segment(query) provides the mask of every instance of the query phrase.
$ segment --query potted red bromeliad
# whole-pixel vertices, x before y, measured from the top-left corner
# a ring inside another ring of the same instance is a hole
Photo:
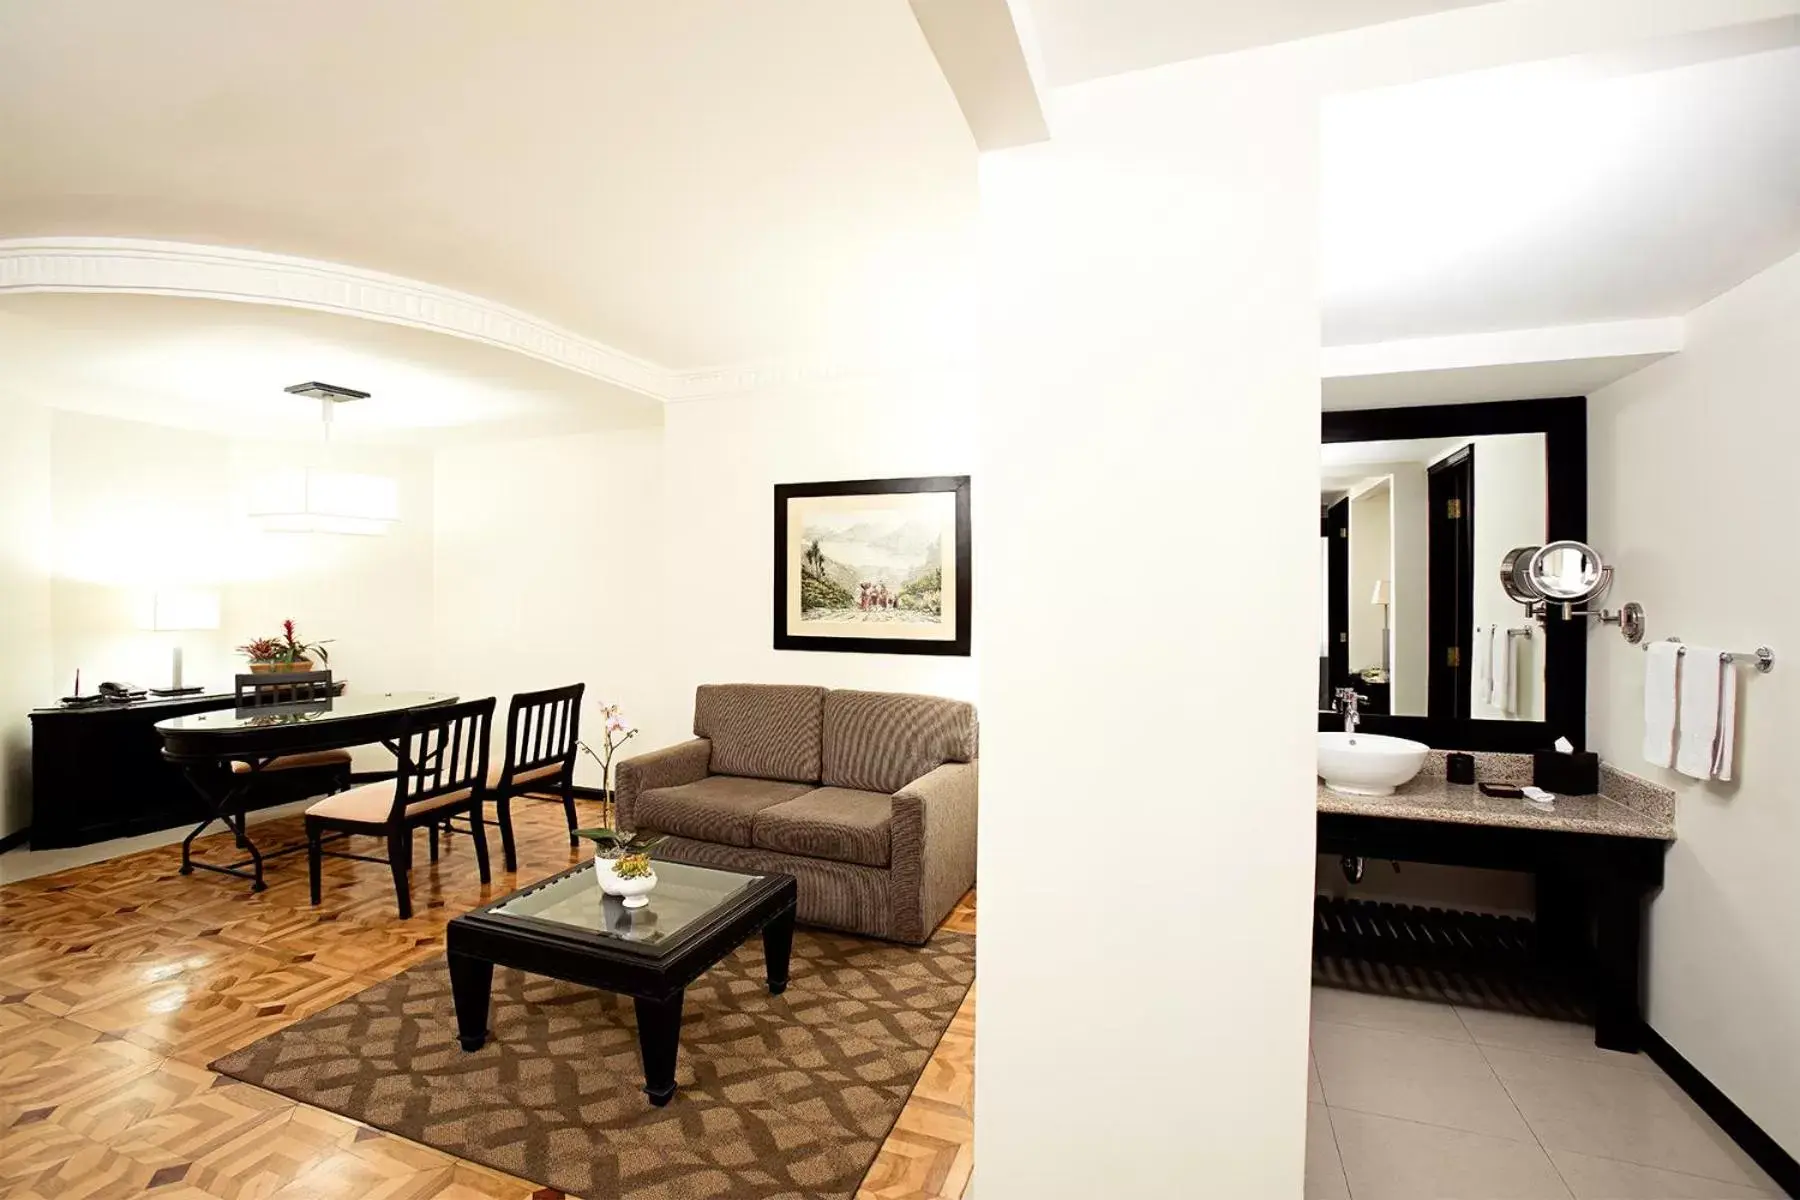
[[[321,663],[329,665],[329,655],[325,647],[328,640],[308,643],[298,638],[294,621],[290,619],[282,621],[282,633],[276,636],[256,638],[236,649],[247,656],[252,673],[280,673],[309,671],[315,668],[311,657],[315,654]]]

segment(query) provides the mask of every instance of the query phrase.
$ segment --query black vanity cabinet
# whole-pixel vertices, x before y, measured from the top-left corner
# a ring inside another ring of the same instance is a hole
[[[234,695],[227,693],[147,700],[125,704],[99,704],[88,707],[39,709],[31,712],[33,800],[30,841],[34,849],[60,848],[157,831],[201,820],[202,803],[180,770],[162,759],[162,740],[153,725],[164,718],[233,707]]]

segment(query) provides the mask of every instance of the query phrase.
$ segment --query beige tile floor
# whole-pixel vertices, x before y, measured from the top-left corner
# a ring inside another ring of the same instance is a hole
[[[1739,1200],[1782,1195],[1780,1189],[1645,1056],[1610,1053],[1593,1047],[1591,1027],[1441,1004],[1314,988],[1305,1190],[1308,1200]]]

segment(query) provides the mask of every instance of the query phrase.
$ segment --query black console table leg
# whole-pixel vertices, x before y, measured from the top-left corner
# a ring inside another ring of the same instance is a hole
[[[675,1070],[677,1061],[684,992],[678,991],[666,998],[658,1000],[634,997],[640,1053],[646,1081],[644,1090],[653,1106],[664,1107],[676,1093]]]
[[[1642,1038],[1641,987],[1641,958],[1644,897],[1640,891],[1625,882],[1609,881],[1598,890],[1595,899],[1597,930],[1596,1045],[1604,1049],[1632,1053],[1640,1051]]]
[[[466,1052],[482,1049],[487,1037],[493,965],[490,961],[454,952],[447,954],[460,1045]]]
[[[788,985],[791,951],[794,933],[796,910],[791,907],[764,927],[762,934],[765,956],[766,977],[771,995],[781,995]]]

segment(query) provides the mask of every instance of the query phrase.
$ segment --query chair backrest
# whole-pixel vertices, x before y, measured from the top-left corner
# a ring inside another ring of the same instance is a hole
[[[298,672],[275,672],[264,674],[236,674],[235,679],[235,703],[238,708],[255,708],[279,705],[314,703],[331,699],[335,695],[330,670]]]
[[[401,720],[396,745],[399,752],[393,818],[401,817],[409,806],[462,791],[478,793],[485,789],[489,760],[489,741],[496,698],[490,698],[408,711]]]
[[[506,734],[506,755],[501,784],[504,788],[520,773],[559,763],[571,768],[577,751],[581,706],[586,684],[578,684],[514,695],[510,704]]]

